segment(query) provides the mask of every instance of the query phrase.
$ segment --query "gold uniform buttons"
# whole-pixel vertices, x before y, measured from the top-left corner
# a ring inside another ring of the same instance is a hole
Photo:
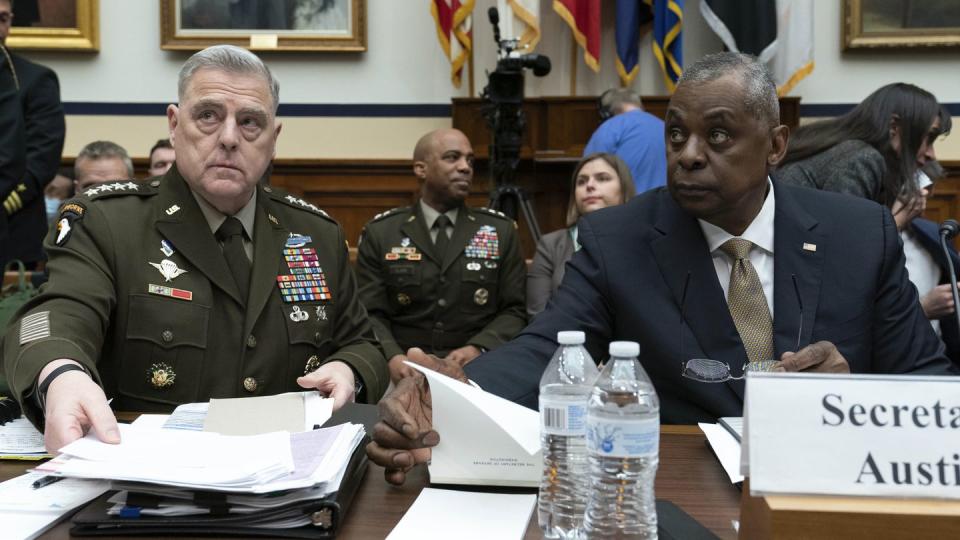
[[[168,343],[172,342],[174,338],[174,333],[170,330],[163,330],[161,333],[161,338],[164,343]]]
[[[396,298],[398,303],[405,306],[410,304],[411,300],[410,296],[404,293],[398,293]]]
[[[247,347],[251,348],[255,348],[257,345],[257,341],[254,335],[250,334],[247,339],[246,343]]]
[[[317,355],[311,355],[306,362],[304,371],[304,375],[311,373],[321,367],[322,363],[320,359]]]
[[[441,298],[437,301],[437,302],[440,307],[446,307],[447,303],[445,299]]]
[[[258,384],[256,379],[252,377],[246,377],[243,381],[243,386],[245,390],[252,393],[256,391],[258,387]]]

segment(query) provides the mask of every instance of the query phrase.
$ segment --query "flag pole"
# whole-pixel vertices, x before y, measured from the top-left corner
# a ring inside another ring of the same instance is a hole
[[[577,43],[571,32],[571,67],[570,90],[570,96],[576,96],[576,83],[577,77],[578,55],[578,50]]]
[[[474,50],[471,46],[468,58],[468,70],[469,92],[469,98],[475,98],[474,73]]]

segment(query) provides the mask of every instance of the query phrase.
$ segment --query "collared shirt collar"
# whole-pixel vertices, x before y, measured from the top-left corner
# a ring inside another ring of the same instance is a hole
[[[199,206],[201,211],[211,230],[215,235],[216,232],[226,219],[227,216],[215,208],[195,192],[190,190]],[[257,190],[255,189],[253,195],[246,205],[233,216],[240,220],[248,239],[253,240],[256,212]]]
[[[424,217],[426,229],[431,230],[435,221],[441,213],[431,207],[422,200],[420,200],[419,204]],[[456,207],[444,213],[450,220],[451,226],[455,226],[458,214],[459,208]]]
[[[774,227],[775,207],[774,186],[768,175],[768,192],[760,211],[751,223],[739,237],[750,241],[756,246],[771,254],[774,254]],[[728,232],[717,226],[700,219],[698,220],[711,253],[712,253],[734,236]]]

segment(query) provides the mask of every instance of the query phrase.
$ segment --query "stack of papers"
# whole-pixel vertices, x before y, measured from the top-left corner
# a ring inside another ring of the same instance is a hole
[[[723,417],[718,424],[702,423],[698,424],[706,436],[711,448],[721,464],[733,484],[742,483],[745,477],[740,473],[742,425],[742,417]]]
[[[525,533],[536,502],[536,494],[511,494],[481,493],[429,488],[425,488],[386,540],[444,540],[455,537],[459,540],[485,539],[522,539]]]
[[[26,418],[20,418],[0,425],[0,459],[39,459],[50,457],[45,451],[43,434],[38,431]]]
[[[38,489],[33,489],[32,484],[45,476],[40,473],[28,473],[0,483],[0,522],[3,525],[3,538],[34,538],[54,525],[64,516],[72,510],[107,491],[109,486],[108,482],[88,480],[69,479],[47,485]]]

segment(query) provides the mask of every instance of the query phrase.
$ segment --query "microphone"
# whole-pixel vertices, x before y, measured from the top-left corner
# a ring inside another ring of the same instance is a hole
[[[947,240],[952,240],[960,231],[960,223],[952,219],[948,219],[940,224],[939,228],[939,232],[941,236],[946,236]]]
[[[493,6],[488,9],[488,16],[489,20],[492,25],[498,25],[499,21],[499,13],[497,7]]]
[[[951,292],[954,305],[954,313],[958,327],[958,331],[960,331],[960,315],[957,315],[957,309],[960,309],[960,293],[958,293],[957,280],[956,273],[950,251],[948,247],[948,241],[954,238],[960,231],[960,223],[952,219],[948,219],[941,223],[939,228],[941,248],[949,271]]]

